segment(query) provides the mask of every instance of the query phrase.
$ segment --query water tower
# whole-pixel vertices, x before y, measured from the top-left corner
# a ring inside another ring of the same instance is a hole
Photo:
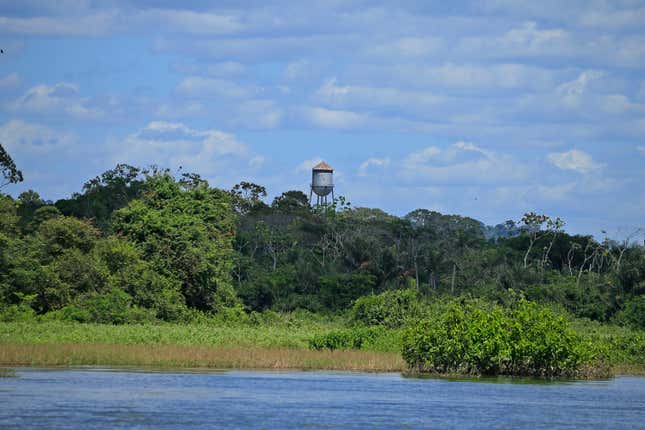
[[[333,168],[323,161],[312,168],[312,180],[310,196],[310,205],[314,192],[317,197],[317,206],[328,204],[328,197],[330,193],[333,201],[334,197],[333,172]]]

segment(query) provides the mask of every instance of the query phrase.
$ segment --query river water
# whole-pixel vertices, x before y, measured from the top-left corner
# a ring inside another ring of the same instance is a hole
[[[570,428],[645,429],[645,378],[621,377],[606,381],[542,383],[506,379],[457,381],[407,378],[397,374],[381,374],[318,372],[163,372],[109,369],[85,369],[57,370],[18,368],[15,378],[0,378],[0,429],[207,429],[409,429],[434,428],[439,429],[522,428],[537,429]]]

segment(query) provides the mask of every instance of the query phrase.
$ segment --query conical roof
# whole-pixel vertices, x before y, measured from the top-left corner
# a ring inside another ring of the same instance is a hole
[[[323,161],[320,162],[320,163],[313,167],[313,170],[316,171],[333,171],[333,168],[325,162]]]

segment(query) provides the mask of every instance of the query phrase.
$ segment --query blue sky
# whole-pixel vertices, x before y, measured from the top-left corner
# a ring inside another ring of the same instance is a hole
[[[9,190],[13,195],[31,187],[53,201],[79,190],[85,181],[120,162],[141,165],[153,164],[200,173],[214,185],[227,188],[244,179],[266,185],[271,195],[290,189],[308,190],[309,168],[322,158],[336,169],[337,193],[347,196],[355,206],[380,207],[399,216],[419,207],[471,216],[492,224],[518,218],[530,210],[564,218],[570,232],[622,237],[645,223],[645,1],[490,1],[466,2],[398,1],[392,2],[342,1],[182,1],[0,0],[0,104],[0,140],[24,172],[25,182]]]

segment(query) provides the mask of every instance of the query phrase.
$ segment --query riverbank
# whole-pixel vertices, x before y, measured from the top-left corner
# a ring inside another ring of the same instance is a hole
[[[0,348],[0,366],[81,366],[85,365],[102,366],[129,366],[185,368],[238,369],[311,370],[333,370],[383,372],[402,372],[405,368],[405,363],[399,354],[395,353],[364,351],[314,351],[305,349],[254,347],[206,347],[171,345],[125,345],[103,344],[33,344],[27,345],[5,344]]]
[[[311,337],[332,330],[336,326],[318,324],[302,325],[284,324],[249,326],[175,325],[168,324],[154,325],[116,325],[83,324],[60,322],[13,322],[0,324],[0,366],[72,366],[89,365],[112,366],[141,366],[187,368],[195,367],[223,369],[342,370],[380,372],[399,372],[405,370],[405,363],[397,349],[387,351],[351,350],[310,350],[307,343]]]
[[[310,350],[308,341],[314,336],[332,332],[340,326],[339,322],[300,324],[290,323],[222,326],[218,325],[182,325],[172,324],[108,325],[61,322],[32,322],[0,323],[0,366],[131,366],[181,368],[311,370],[343,370],[377,372],[405,372],[407,368],[400,352],[400,344],[387,337],[388,342],[377,342],[358,350]],[[645,366],[642,362],[641,343],[614,330],[604,329],[592,335],[594,342],[602,342],[612,353],[613,374],[645,376]]]

